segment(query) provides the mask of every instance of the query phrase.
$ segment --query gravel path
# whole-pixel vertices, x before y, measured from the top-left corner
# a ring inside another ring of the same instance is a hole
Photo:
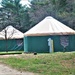
[[[5,65],[1,64],[0,65],[0,75],[36,75],[34,73],[26,72],[20,72],[16,70],[12,69],[9,67]]]

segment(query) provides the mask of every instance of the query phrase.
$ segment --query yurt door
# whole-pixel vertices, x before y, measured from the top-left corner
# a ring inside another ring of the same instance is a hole
[[[53,45],[53,41],[50,37],[48,40],[49,51],[51,54],[54,50]]]

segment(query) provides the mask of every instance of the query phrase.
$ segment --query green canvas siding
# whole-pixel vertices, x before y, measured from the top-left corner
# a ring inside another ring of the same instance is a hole
[[[25,45],[24,46],[25,52],[28,52],[28,37],[25,37],[24,39],[24,43]]]
[[[7,40],[0,40],[0,51],[17,51],[24,50],[23,41],[23,39],[9,39]]]
[[[38,36],[39,37],[25,37],[24,40],[24,46],[25,52],[48,52],[48,47],[46,45],[48,44],[46,39],[49,37],[44,37],[46,38],[42,37]]]
[[[54,52],[61,51],[63,50],[63,48],[60,43],[60,36],[53,36],[52,40],[53,38],[53,42]]]
[[[71,37],[70,35],[70,39],[69,43],[70,41],[69,45],[69,49],[67,50],[71,51],[75,51],[75,36],[73,36]]]
[[[45,53],[49,52],[48,39],[49,38],[51,38],[53,41],[54,52],[58,52],[61,51],[59,52],[63,51],[63,46],[61,46],[60,41],[60,37],[62,36],[57,36],[53,35],[55,36],[32,36],[24,37],[24,52],[43,52],[43,53],[47,52]],[[74,51],[75,49],[74,50],[75,46],[75,36],[74,35],[70,35],[68,36],[69,40],[69,44],[66,48],[66,51]]]

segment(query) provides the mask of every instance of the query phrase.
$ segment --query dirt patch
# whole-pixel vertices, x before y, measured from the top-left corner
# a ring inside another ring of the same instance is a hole
[[[20,55],[18,54],[14,54],[10,55],[0,55],[0,58],[5,58],[12,57],[16,57]]]
[[[75,66],[75,57],[74,59],[68,60],[64,60],[60,62],[62,66],[69,68],[73,68],[71,67]]]
[[[28,72],[24,72],[15,70],[3,64],[0,64],[0,75],[36,75],[36,74]]]

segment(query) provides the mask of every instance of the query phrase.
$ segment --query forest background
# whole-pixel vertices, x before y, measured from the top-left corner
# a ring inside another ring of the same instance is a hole
[[[10,25],[11,25],[23,32],[25,32],[32,27],[45,18],[45,17],[50,16],[54,17],[55,18],[66,25],[72,28],[73,29],[75,29],[75,0],[28,0],[30,3],[27,5],[23,5],[19,2],[21,2],[21,0],[2,0],[1,3],[2,8],[1,6],[0,9],[0,31],[4,28]]]

